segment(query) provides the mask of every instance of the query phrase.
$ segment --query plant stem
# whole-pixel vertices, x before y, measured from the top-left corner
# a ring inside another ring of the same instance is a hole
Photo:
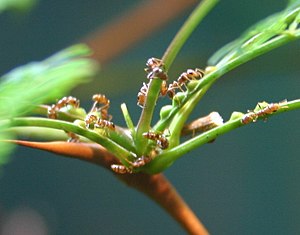
[[[89,130],[82,128],[75,124],[59,120],[55,120],[42,118],[34,118],[16,118],[6,121],[11,127],[22,126],[26,126],[43,127],[57,129],[65,131],[74,133],[85,137],[96,143],[97,143],[106,148],[109,152],[114,153],[119,160],[126,165],[129,164],[123,159],[131,158],[133,157],[133,153],[118,144],[105,136]]]
[[[168,71],[176,56],[186,41],[197,26],[201,21],[208,13],[219,0],[203,0],[195,9],[174,38],[164,54],[162,59],[165,65],[166,72]],[[145,154],[146,149],[147,145],[147,139],[143,137],[143,133],[147,132],[150,128],[153,114],[155,108],[161,85],[162,81],[159,79],[152,79],[149,84],[149,88],[144,108],[143,109],[138,123],[137,128],[135,139],[138,154],[141,155]]]
[[[163,174],[150,175],[141,173],[136,174],[126,174],[122,175],[118,174],[114,174],[116,177],[127,185],[143,193],[157,203],[171,215],[189,234],[202,235],[208,234],[206,229],[190,208],[172,185]],[[113,164],[118,164],[116,157],[112,154],[106,151],[106,149],[97,144],[91,143],[70,143],[58,141],[54,142],[33,142],[18,140],[9,141],[9,142],[24,146],[51,152],[68,157],[74,158],[86,161],[90,163],[96,164],[107,169],[111,172],[110,167]]]
[[[66,141],[67,136],[65,135],[67,134],[62,131],[57,129],[53,129],[40,127],[35,127],[29,126],[31,127],[18,126],[20,127],[10,127],[0,131],[3,132],[11,133],[14,138],[21,139],[28,138],[26,139],[45,141],[52,141],[57,140]],[[47,135],[44,134],[47,133]]]
[[[202,145],[207,143],[226,133],[244,125],[241,120],[242,120],[243,116],[229,121],[220,126],[210,130],[191,139],[175,147],[170,149],[163,152],[154,159],[145,167],[144,171],[151,174],[155,174],[164,170],[172,164],[176,160],[181,157],[185,154],[201,146]],[[257,118],[260,119],[264,119],[270,116],[279,114],[283,112],[295,110],[300,108],[300,99],[285,103],[279,105],[282,107],[276,112]]]
[[[163,208],[185,229],[188,234],[195,235],[207,235],[208,231],[197,217],[172,185],[166,178],[163,174],[150,175],[146,174],[139,173],[132,175],[121,175],[119,178],[124,181],[127,185],[136,189],[144,193],[157,203]]]
[[[123,103],[121,104],[121,108],[125,121],[127,126],[130,131],[131,131],[133,137],[135,134],[135,128],[130,115],[128,111],[127,107],[125,103]]]
[[[220,0],[205,0],[201,1],[188,18],[176,35],[165,52],[162,58],[164,62],[166,70],[168,71],[171,65],[182,47],[195,29],[203,19],[212,9],[218,2]]]
[[[212,84],[207,84],[205,87],[191,97],[190,98],[179,110],[174,117],[171,122],[169,128],[171,135],[169,142],[169,147],[171,148],[176,146],[179,144],[179,140],[181,135],[181,131],[189,116],[194,109],[195,107],[206,92],[209,89]]]
[[[233,59],[219,68],[216,64],[217,69],[209,74],[199,81],[199,83],[195,88],[194,92],[201,89],[207,84],[213,82],[214,82],[226,73],[232,70],[240,65],[245,63],[253,59],[274,49],[284,45],[291,41],[298,39],[300,36],[300,31],[292,35],[285,33],[272,39],[261,45],[252,50],[248,51],[241,55]]]
[[[196,93],[203,88],[208,84],[212,85],[215,82],[223,75],[237,67],[257,57],[270,51],[286,44],[299,38],[300,36],[300,30],[299,30],[292,33],[286,32],[272,39],[250,51],[245,52],[245,53],[238,56],[227,63],[220,66],[216,65],[216,70],[204,76],[199,82],[195,89],[190,93],[186,99],[187,100]],[[155,129],[160,130],[164,129],[170,122],[178,111],[178,107],[177,109],[172,110],[170,114],[167,119],[160,120],[155,124]]]

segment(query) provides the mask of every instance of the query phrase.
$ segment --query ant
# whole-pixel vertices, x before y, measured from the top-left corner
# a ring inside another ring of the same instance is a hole
[[[147,78],[149,79],[153,79],[158,78],[164,81],[168,80],[168,76],[166,72],[165,71],[165,67],[163,61],[157,58],[151,57],[153,58],[149,58],[146,63],[147,68],[145,68],[145,71],[148,73]]]
[[[85,119],[85,123],[87,128],[92,129],[93,127],[98,128],[107,128],[111,130],[115,130],[115,126],[114,123],[103,119],[99,118],[95,115],[90,113],[90,114],[87,115]]]
[[[55,104],[49,107],[47,112],[48,118],[55,119],[57,118],[57,112],[64,107],[65,107],[69,105],[74,107],[75,108],[79,108],[80,104],[80,101],[74,97],[70,96],[66,97],[64,97],[61,99]]]
[[[249,124],[251,122],[256,122],[256,121],[258,117],[258,115],[254,112],[250,112],[248,113],[242,118],[241,122],[244,124]]]
[[[159,147],[159,148],[164,149],[168,148],[169,144],[168,140],[164,134],[162,134],[154,132],[149,131],[145,133],[143,133],[143,137],[147,138],[148,139],[156,141],[156,142]]]
[[[168,88],[167,83],[166,81],[163,81],[161,85],[161,87],[160,92],[161,96],[165,96],[168,92]]]
[[[53,106],[48,107],[47,114],[48,118],[55,119],[57,119],[57,112],[64,107],[68,106],[69,105],[74,107],[75,108],[79,108],[80,104],[80,102],[77,98],[70,96],[66,97],[64,97],[57,102],[58,103],[51,105]],[[71,132],[66,131],[67,134],[69,138],[68,138],[67,142],[79,142],[79,137],[75,134]]]
[[[124,174],[129,173],[129,174],[133,173],[131,169],[126,167],[126,166],[118,164],[113,164],[112,163],[111,168],[115,173],[122,174]]]
[[[280,108],[280,104],[278,103],[273,103],[269,104],[264,108],[260,110],[257,113],[256,111],[257,116],[263,116],[267,114],[267,115],[270,114],[271,114],[279,110]]]
[[[131,162],[127,160],[126,160],[133,168],[137,168],[141,167],[145,165],[151,161],[151,158],[146,156],[141,156],[141,157],[134,161],[135,162]],[[133,173],[133,170],[121,164],[113,164],[112,166],[111,164],[111,169],[115,172],[119,174],[124,174],[129,173],[129,174]]]
[[[110,106],[110,100],[106,98],[106,96],[102,94],[95,94],[92,98],[94,102],[94,103],[90,112],[100,111],[101,115],[101,118],[106,120],[110,120],[112,119],[111,115],[108,115],[108,110]],[[104,105],[98,108],[97,107],[98,104],[101,104]]]
[[[162,61],[163,60],[161,60],[157,58],[151,57],[153,58],[149,58],[146,63],[147,68],[145,68],[145,72],[150,73],[154,68],[158,67],[159,68],[163,68],[164,70],[164,65]]]
[[[72,143],[76,143],[80,142],[80,140],[79,136],[74,133],[70,132],[66,132],[69,138],[68,138],[67,142]]]
[[[189,69],[185,72],[180,75],[177,81],[179,82],[177,83],[183,83],[183,84],[189,81],[194,80],[198,80],[204,76],[204,72],[200,69],[199,68],[195,68],[195,70],[191,69]]]
[[[173,83],[169,84],[167,91],[167,93],[170,98],[170,99],[174,99],[173,98],[176,94],[176,90],[177,88],[181,90],[180,91],[184,92],[183,88],[182,90],[183,83],[179,83],[178,81],[173,81]]]
[[[183,93],[185,91],[181,88],[184,86],[186,87],[188,82],[193,80],[197,80],[201,79],[204,75],[204,71],[198,68],[194,69],[189,69],[178,77],[177,81],[173,81],[173,83],[169,85],[168,90],[167,88],[167,93],[172,100],[176,93],[175,91],[176,89],[180,89]]]
[[[150,84],[143,83],[143,85],[140,90],[137,96],[137,105],[141,107],[142,109],[145,105],[146,99],[148,91],[149,85]],[[161,85],[161,87],[160,92],[161,96],[165,96],[167,94],[168,90],[166,81],[163,81]]]
[[[106,96],[102,94],[95,94],[95,96],[94,94],[92,98],[93,100],[94,102],[95,100],[94,106],[93,104],[92,110],[95,110],[96,109],[96,105],[99,104],[103,104],[104,106],[102,107],[109,107],[110,103],[110,100],[106,98]]]
[[[163,61],[157,58],[152,57],[147,60],[146,64],[147,68],[145,68],[145,70],[148,74],[147,73],[147,78],[150,80],[158,78],[162,80],[161,95],[164,96],[167,94],[167,87],[166,80],[168,80],[168,76],[166,72],[165,71],[165,67]],[[137,105],[143,108],[144,108],[147,96],[149,85],[150,84],[143,83],[143,85],[140,90],[137,96]]]
[[[152,159],[150,157],[146,156],[141,156],[141,157],[134,161],[135,162],[130,163],[134,168],[138,168],[143,166],[150,162]]]
[[[86,128],[91,129],[93,129],[94,125],[97,123],[98,119],[99,118],[95,115],[91,113],[89,113],[86,117],[84,121],[85,121]]]
[[[259,109],[261,110],[256,111],[252,111],[248,113],[243,117],[241,121],[243,124],[247,124],[251,122],[255,122],[256,121],[258,117],[263,117],[263,116],[271,114],[277,111],[281,108],[280,103],[271,103],[266,106],[266,107]],[[286,102],[285,100],[284,102],[280,102],[282,103]],[[261,106],[259,105],[258,105],[259,107]]]
[[[154,67],[150,73],[148,73],[147,78],[149,79],[153,79],[158,78],[164,81],[168,80],[168,76],[165,71],[165,70],[159,67],[155,67],[155,69]]]
[[[140,90],[137,97],[137,105],[143,108],[144,107],[147,95],[149,86],[149,84],[143,83],[143,85]]]
[[[115,126],[114,123],[103,119],[98,119],[96,124],[95,125],[96,128],[107,128],[114,131],[115,130]]]

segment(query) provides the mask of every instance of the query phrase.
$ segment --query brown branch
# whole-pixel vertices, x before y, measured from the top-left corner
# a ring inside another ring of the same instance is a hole
[[[104,64],[138,42],[158,29],[193,5],[199,1],[194,0],[148,0],[128,11],[125,14],[109,24],[93,33],[82,41],[86,43],[91,47],[94,52],[93,57],[103,65]]]
[[[170,182],[167,180],[163,174],[149,175],[139,173],[141,174],[129,175],[116,175],[129,186],[134,188],[142,192],[155,201],[169,213],[189,234],[198,235],[205,235],[209,233],[204,226],[199,220],[190,208],[181,197],[177,192]]]
[[[99,165],[105,168],[110,169],[110,165],[118,163],[117,159],[103,147],[97,144],[91,143],[70,143],[62,141],[44,142],[37,142],[18,140],[8,140],[8,142],[31,148],[38,149],[50,152],[67,157],[73,158],[89,162],[95,164]]]
[[[164,176],[163,174],[150,175],[141,173],[135,174],[130,174],[122,175],[113,173],[114,175],[127,185],[140,191],[156,202],[168,212],[189,234],[200,235],[206,235],[208,232],[193,212],[180,196],[168,180]],[[10,140],[9,142],[28,147],[42,150],[82,160],[99,165],[107,169],[110,169],[111,164],[115,164],[119,162],[114,156],[114,155],[106,151],[106,149],[97,144],[87,143],[70,143],[58,141],[52,142],[34,142],[18,140]]]

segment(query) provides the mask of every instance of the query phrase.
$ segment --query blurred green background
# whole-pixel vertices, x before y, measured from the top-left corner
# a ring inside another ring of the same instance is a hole
[[[206,145],[179,160],[165,172],[166,175],[200,218],[212,234],[300,234],[300,190],[298,184],[300,177],[300,161],[299,138],[300,134],[299,109],[240,129],[221,137],[211,144]],[[56,234],[60,235],[103,234],[184,234],[183,230],[159,207],[139,193],[128,188],[113,177],[110,172],[93,165],[43,152],[20,147],[14,152],[10,163],[5,166],[0,177],[0,229],[3,235],[8,235],[10,226],[22,228],[23,234]],[[13,68],[31,61],[40,60],[59,50],[79,41],[85,36],[100,26],[106,24],[141,1],[134,0],[120,1],[121,0],[99,1],[68,0],[52,1],[40,0],[39,4],[26,14],[6,12],[0,15],[0,50],[1,54],[0,73],[4,74]],[[276,102],[286,99],[290,100],[299,98],[300,85],[299,80],[300,70],[299,65],[300,45],[298,40],[244,65],[227,75],[212,87],[194,113],[194,117],[202,116],[217,110],[227,121],[232,111],[245,111],[254,107],[260,101]],[[136,95],[145,77],[143,69],[146,59],[151,56],[160,57],[172,38],[187,16],[186,13],[135,46],[103,68],[100,74],[93,82],[78,88],[73,92],[88,108],[90,97],[95,93],[105,93],[111,100],[111,112],[114,122],[123,124],[120,108],[121,102],[126,102],[135,122],[137,121],[141,110],[136,104]],[[172,78],[188,68],[198,67],[203,68],[210,55],[226,43],[234,39],[250,25],[274,12],[284,9],[285,1],[260,0],[246,1],[222,0],[197,29],[179,55],[170,72]]]

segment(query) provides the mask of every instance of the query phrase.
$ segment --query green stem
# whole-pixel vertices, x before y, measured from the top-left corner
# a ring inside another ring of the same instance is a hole
[[[132,136],[136,135],[135,134],[135,128],[130,115],[128,111],[127,107],[125,103],[122,103],[121,106],[121,108],[125,121],[128,128],[131,132]]]
[[[186,21],[182,27],[174,38],[170,45],[164,54],[162,59],[165,65],[166,72],[168,71],[176,56],[186,41],[190,36],[197,26],[201,21],[209,12],[218,1],[219,0],[203,0],[195,9]],[[138,154],[142,155],[146,151],[147,143],[147,139],[142,136],[144,132],[147,132],[150,128],[153,114],[159,94],[162,81],[158,79],[154,79],[150,81],[149,88],[145,104],[145,106],[142,111],[138,124],[135,138]]]
[[[209,74],[199,81],[199,83],[195,88],[194,92],[195,92],[201,89],[207,84],[213,82],[214,82],[226,73],[232,70],[240,65],[245,63],[274,49],[284,45],[291,41],[293,41],[299,38],[300,36],[300,32],[296,32],[298,33],[293,35],[287,34],[283,34],[271,40],[270,40],[263,44],[250,51],[248,51],[234,59],[233,59],[226,64],[225,64],[220,67],[219,68],[216,64],[217,69]]]
[[[154,159],[148,164],[147,164],[143,170],[144,171],[150,174],[155,174],[160,172],[164,170],[172,164],[172,163],[185,154],[197,148],[206,143],[210,142],[218,137],[239,127],[246,125],[242,123],[242,119],[244,115],[242,115],[234,120],[230,120],[222,125],[197,136],[175,147],[170,149],[163,152]],[[300,108],[300,99],[281,104],[281,108],[276,112],[258,118],[260,119],[264,119],[270,116],[276,115],[285,112],[294,110]]]
[[[191,97],[190,98],[179,110],[174,117],[171,122],[169,128],[171,135],[169,142],[169,147],[171,148],[178,145],[179,143],[180,138],[181,134],[181,131],[189,116],[194,109],[195,107],[206,92],[210,87],[213,84],[208,84],[202,89]]]
[[[59,120],[55,120],[42,118],[34,118],[15,118],[10,120],[2,121],[3,123],[7,123],[11,127],[26,126],[26,127],[30,126],[57,129],[74,133],[87,138],[94,142],[99,144],[106,148],[110,152],[114,154],[120,161],[126,165],[129,165],[124,159],[130,158],[134,157],[133,153],[121,146],[105,136],[89,130],[83,128],[75,124]]]
[[[120,127],[117,127],[115,131],[109,131],[108,129],[109,137],[110,139],[115,142],[127,149],[131,151],[135,151],[135,149],[132,138],[127,130]],[[81,109],[80,107],[81,114],[80,112],[81,115],[74,113],[63,112],[59,111],[58,113],[59,117],[59,120],[71,122],[78,121],[82,121],[86,115],[85,110]],[[38,106],[33,110],[31,114],[47,115],[47,111],[49,106],[43,105],[39,105],[41,106]],[[123,109],[121,105],[121,107],[123,112],[125,111],[126,112],[127,111],[125,119],[126,119],[126,123],[131,121],[133,131],[135,129],[134,128],[129,114],[125,104],[124,103],[123,105]],[[38,134],[38,130],[35,130],[36,134]],[[125,110],[123,110],[124,106],[125,105]],[[48,137],[44,137],[43,139],[47,138]],[[18,130],[21,131],[23,130]]]
[[[148,95],[147,96],[146,102],[141,114],[137,127],[136,131],[135,142],[138,155],[144,155],[146,150],[147,143],[147,139],[143,137],[143,133],[147,132],[150,128],[153,114],[156,103],[158,96],[158,92],[152,92],[158,90],[159,91],[161,85],[161,81],[157,80],[151,80],[150,82]]]
[[[195,29],[203,19],[212,9],[218,2],[220,0],[202,0],[198,5],[191,14],[185,22],[174,38],[165,52],[162,58],[164,62],[166,70],[168,71],[171,65],[182,47]]]
[[[57,113],[60,120],[62,120],[72,122],[78,119],[79,120],[83,120],[84,118],[85,117],[81,115],[77,115],[73,113],[58,111]],[[40,115],[46,117],[47,117],[47,114],[49,106],[47,105],[37,105],[39,106],[35,106],[35,108],[28,113],[27,116]],[[83,112],[85,112],[84,110]]]
[[[186,101],[193,95],[198,92],[202,89],[208,84],[212,84],[216,81],[223,75],[237,67],[257,57],[270,51],[286,44],[299,38],[300,36],[300,31],[296,31],[292,34],[287,32],[270,40],[263,44],[250,51],[248,51],[241,55],[233,59],[226,64],[222,64],[219,68],[216,64],[216,70],[206,75],[200,80],[198,84],[192,92],[187,96]],[[178,107],[177,109],[172,110],[170,114],[167,119],[159,120],[157,124],[155,125],[155,129],[159,130],[163,130],[172,120],[178,111]]]
[[[25,126],[21,126],[17,127],[11,127],[0,131],[2,132],[11,133],[14,138],[22,139],[27,138],[25,139],[44,141],[55,141],[57,140],[66,141],[67,137],[66,132],[65,134],[62,130],[39,127]],[[80,141],[86,141],[81,138]],[[91,142],[88,140],[87,140],[87,141]],[[47,133],[46,135],[44,134]]]

